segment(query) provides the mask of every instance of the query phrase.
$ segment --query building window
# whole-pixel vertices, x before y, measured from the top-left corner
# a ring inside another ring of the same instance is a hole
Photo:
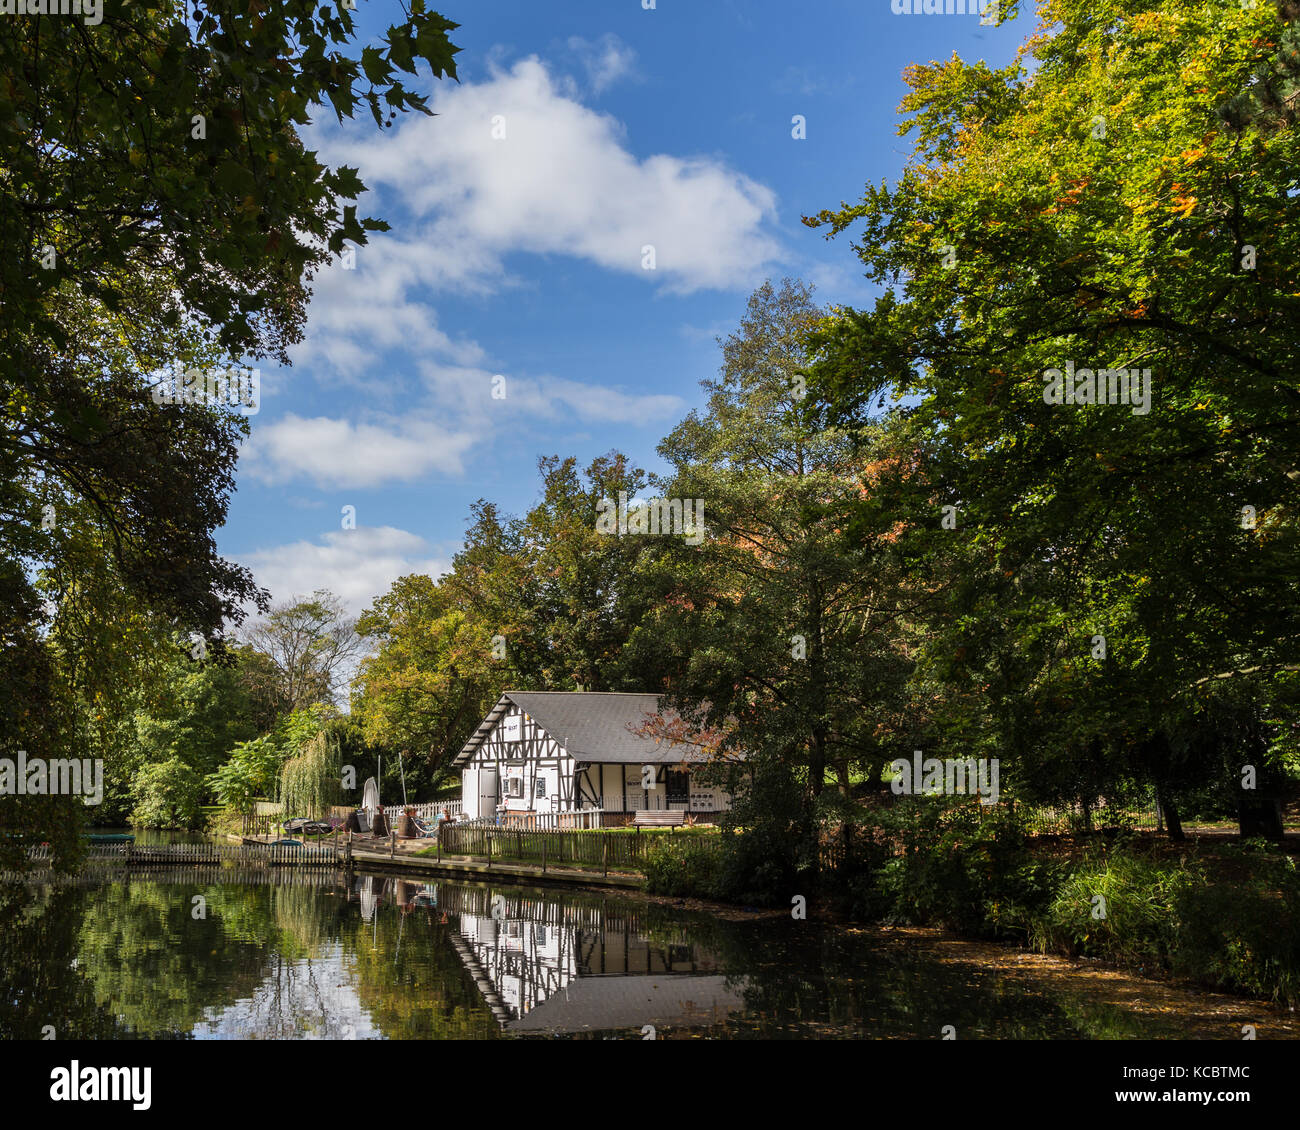
[[[507,796],[514,798],[523,798],[523,778],[515,776],[507,779]]]
[[[546,784],[546,780],[543,776],[538,776],[535,783],[535,798],[540,799],[546,798],[547,793]]]

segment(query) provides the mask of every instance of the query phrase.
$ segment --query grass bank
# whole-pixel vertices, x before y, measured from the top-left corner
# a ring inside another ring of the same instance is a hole
[[[878,825],[855,828],[846,844],[824,845],[816,870],[785,843],[759,843],[749,836],[725,837],[721,850],[706,851],[688,841],[656,844],[646,857],[647,888],[651,893],[746,904],[789,907],[793,896],[804,892],[847,919],[878,924],[940,927],[965,938],[1013,941],[1039,953],[1096,959],[1151,975],[1180,978],[1202,985],[1294,1006],[1300,1002],[1300,870],[1286,845],[1216,836],[1175,845],[1156,837],[1123,832],[1085,836],[1031,836],[1012,818],[980,818],[960,809],[916,806],[881,815]]]

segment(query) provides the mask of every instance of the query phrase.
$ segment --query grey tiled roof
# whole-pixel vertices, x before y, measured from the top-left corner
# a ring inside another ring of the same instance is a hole
[[[712,1024],[745,1007],[743,992],[745,981],[729,986],[724,975],[653,975],[580,977],[569,982],[565,989],[540,1002],[527,1014],[506,1024],[511,1031],[560,1032],[640,1027],[645,1024],[690,1027]]]
[[[706,754],[696,745],[639,735],[636,730],[661,711],[659,695],[651,694],[602,692],[542,692],[506,691],[453,761],[461,766],[472,756],[513,702],[565,748],[578,761],[613,763],[660,764],[703,760]],[[665,720],[676,720],[679,716],[668,707],[661,710]]]

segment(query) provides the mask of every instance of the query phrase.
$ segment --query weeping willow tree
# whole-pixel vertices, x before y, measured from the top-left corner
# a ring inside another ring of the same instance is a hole
[[[342,735],[335,727],[327,726],[311,738],[302,748],[301,752],[287,761],[283,766],[280,779],[280,794],[286,815],[301,816],[317,819],[326,815],[329,807],[342,803]]]

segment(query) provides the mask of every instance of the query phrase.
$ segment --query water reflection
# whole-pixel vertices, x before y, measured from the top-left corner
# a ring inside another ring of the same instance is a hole
[[[485,889],[454,885],[442,892],[442,912],[456,915],[457,923],[451,942],[496,1020],[509,1032],[558,1034],[653,1026],[691,1027],[715,1025],[744,1006],[744,977],[729,984],[715,955],[692,942],[684,927],[658,932],[653,938],[634,908],[586,905],[516,892],[491,894]]]
[[[851,1037],[936,1039],[947,1024],[964,1038],[1183,1037],[1187,1032],[1181,1015],[1099,1003],[1059,981],[1049,989],[1005,979],[993,968],[937,960],[917,950],[853,932],[788,920],[736,922],[634,899],[584,892],[531,890],[456,882],[419,883],[367,873],[354,877],[288,868],[211,868],[124,873],[100,868],[54,883],[0,884],[0,1038],[39,1039],[50,1025],[58,1038],[453,1039],[640,1037],[648,1024],[658,1037]]]

